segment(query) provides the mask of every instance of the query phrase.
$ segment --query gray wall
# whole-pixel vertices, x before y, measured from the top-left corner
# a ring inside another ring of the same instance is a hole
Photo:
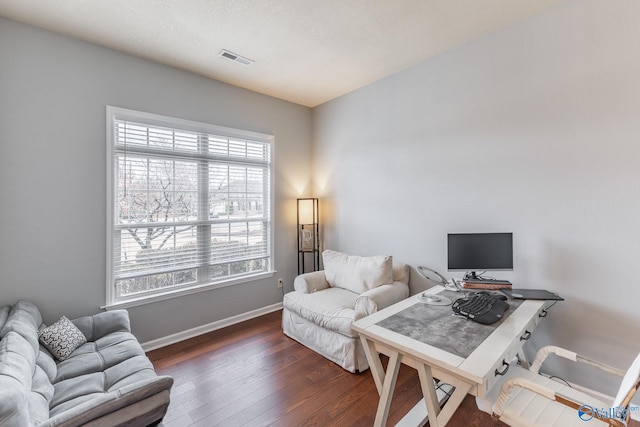
[[[533,338],[531,349],[550,343],[567,346],[589,356],[623,368],[629,365],[639,350],[640,318],[638,307],[640,288],[634,275],[640,256],[640,53],[640,2],[624,1],[573,0],[314,109],[314,180],[323,208],[323,246],[362,255],[387,254],[412,265],[428,265],[446,274],[446,233],[455,232],[509,231],[514,233],[514,272],[494,272],[497,277],[509,279],[518,287],[552,289],[568,299],[556,306]],[[557,372],[567,379],[596,388],[600,380],[607,382],[609,393],[614,393],[617,381],[556,365]],[[427,286],[413,271],[411,284],[415,293]]]
[[[296,271],[295,198],[309,191],[311,152],[311,109],[231,86],[142,59],[0,18],[0,304],[12,303],[20,298],[30,299],[40,306],[47,323],[64,314],[71,317],[97,312],[105,303],[106,215],[106,105],[110,105],[275,135],[275,257],[277,274],[274,278],[209,291],[129,309],[135,334],[144,342],[281,302],[282,294],[276,285],[276,277],[285,278],[285,290],[291,289]]]

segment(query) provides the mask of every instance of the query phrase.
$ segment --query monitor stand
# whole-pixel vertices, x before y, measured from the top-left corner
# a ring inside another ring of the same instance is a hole
[[[469,271],[465,273],[464,278],[465,279],[478,280],[481,278],[479,277],[478,277],[475,271]]]

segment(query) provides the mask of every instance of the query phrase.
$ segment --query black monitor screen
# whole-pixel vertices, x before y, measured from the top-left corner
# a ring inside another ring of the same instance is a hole
[[[453,271],[474,271],[497,270],[513,270],[513,256],[512,233],[468,233],[466,234],[448,234],[448,270]]]

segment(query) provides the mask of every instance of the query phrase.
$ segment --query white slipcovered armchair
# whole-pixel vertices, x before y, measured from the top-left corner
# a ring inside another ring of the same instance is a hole
[[[359,257],[325,249],[323,253],[324,270],[299,275],[294,282],[294,291],[284,295],[282,325],[285,334],[351,372],[362,372],[368,368],[368,363],[357,333],[351,330],[352,323],[357,320],[404,299],[409,296],[409,265],[394,263],[391,256]]]

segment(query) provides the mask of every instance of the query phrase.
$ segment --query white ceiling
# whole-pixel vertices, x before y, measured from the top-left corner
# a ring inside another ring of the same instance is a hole
[[[503,27],[523,19],[564,0],[0,0],[0,16],[40,27],[163,63],[221,81],[307,106],[313,107]],[[223,48],[256,61],[251,66],[244,66],[217,55]]]

